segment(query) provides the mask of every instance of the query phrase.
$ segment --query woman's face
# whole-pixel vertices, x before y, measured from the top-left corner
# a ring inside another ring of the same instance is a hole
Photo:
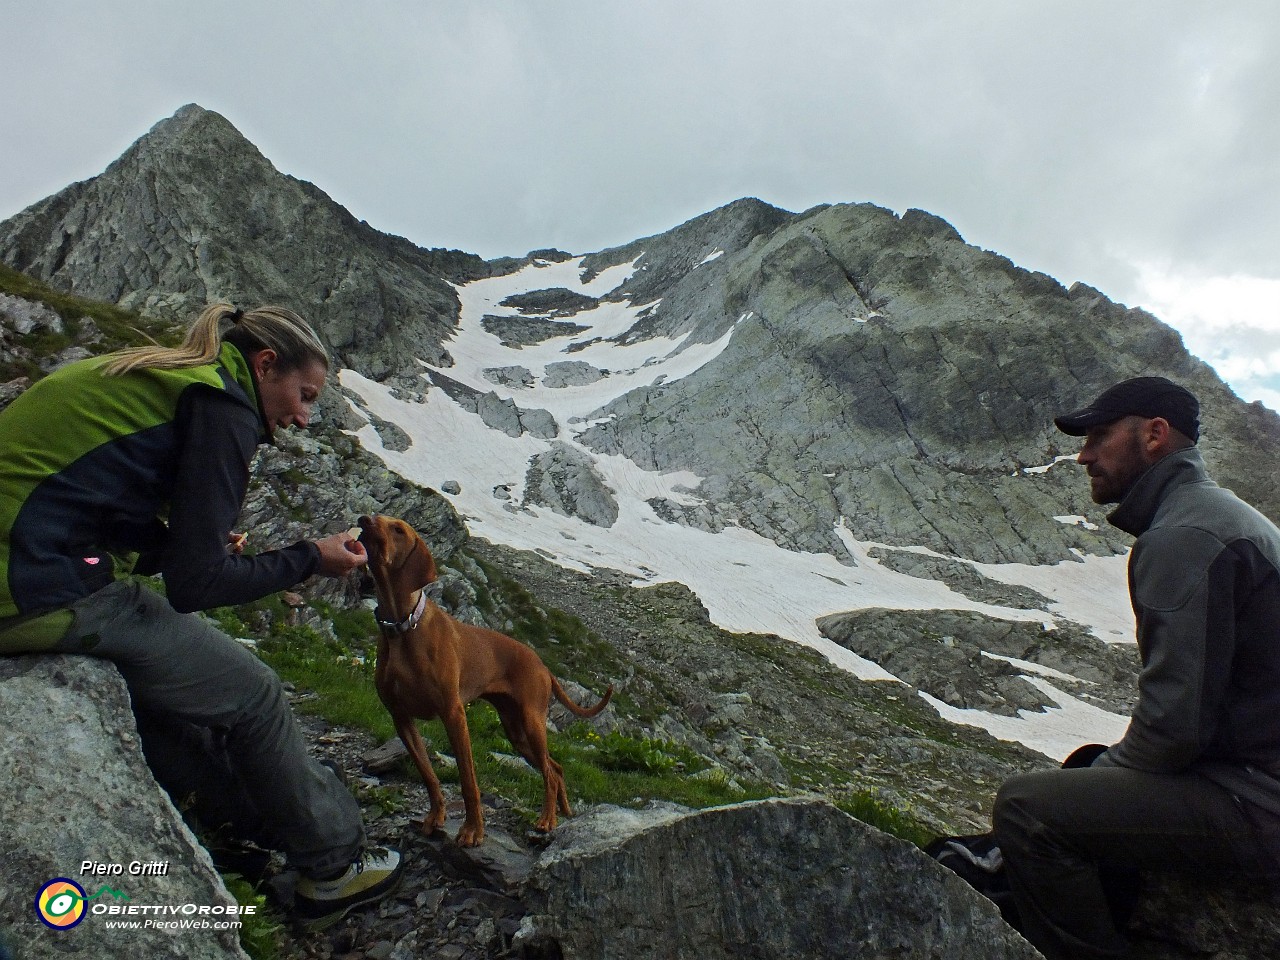
[[[327,370],[324,364],[318,360],[313,360],[294,370],[282,371],[274,351],[268,349],[257,352],[252,362],[265,420],[270,430],[292,426],[305,428],[308,424],[312,407],[324,386]]]

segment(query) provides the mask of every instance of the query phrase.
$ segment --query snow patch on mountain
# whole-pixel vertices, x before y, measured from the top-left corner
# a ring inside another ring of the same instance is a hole
[[[503,302],[514,295],[540,289],[561,288],[593,297],[603,297],[634,275],[639,258],[607,269],[587,281],[582,278],[582,258],[555,263],[537,261],[514,273],[456,287],[462,308],[458,330],[447,346],[454,365],[446,368],[429,367],[481,392],[493,392],[525,409],[546,409],[564,431],[575,434],[588,427],[588,415],[634,389],[660,381],[672,383],[696,371],[722,351],[732,335],[732,329],[714,343],[686,345],[687,336],[676,339],[663,337],[621,342],[641,316],[659,309],[660,300],[634,306],[629,300],[601,300],[596,307],[571,314],[572,322],[587,331],[552,337],[538,344],[511,347],[482,327],[482,317],[529,316]],[[564,364],[568,359],[586,364],[604,374],[593,382],[565,387],[558,378],[548,379],[548,366]],[[492,377],[489,371],[519,365],[530,375],[520,381]]]
[[[1064,693],[1046,679],[1026,673],[1023,678],[1057,703],[1059,707],[1040,712],[1021,710],[1015,718],[977,710],[956,708],[923,692],[919,693],[945,719],[955,723],[981,727],[999,739],[1016,741],[1058,760],[1063,760],[1076,748],[1087,743],[1113,744],[1123,736],[1128,725],[1128,719],[1098,708],[1082,700]]]
[[[450,497],[476,536],[543,555],[573,569],[607,568],[624,572],[641,586],[670,580],[685,584],[702,600],[715,624],[734,632],[773,633],[820,651],[837,666],[867,680],[894,680],[888,672],[820,635],[815,621],[829,614],[866,608],[969,610],[1002,619],[1039,622],[1051,630],[1058,616],[1088,625],[1104,640],[1132,639],[1132,617],[1124,591],[1123,557],[1087,557],[1049,567],[974,563],[976,570],[997,581],[1031,587],[1054,601],[1050,613],[975,602],[938,581],[894,572],[868,553],[876,544],[857,542],[841,522],[834,531],[855,561],[849,566],[830,555],[789,551],[747,529],[732,526],[716,534],[663,520],[646,501],[659,498],[696,506],[701,478],[689,472],[655,474],[620,456],[601,456],[575,441],[605,405],[633,389],[687,376],[716,358],[733,336],[732,328],[714,343],[687,343],[687,337],[626,340],[641,315],[660,308],[660,301],[635,306],[627,299],[604,300],[636,272],[639,257],[586,278],[581,258],[557,262],[537,261],[514,273],[456,287],[463,309],[454,337],[446,344],[453,366],[424,368],[527,409],[546,409],[555,419],[559,436],[549,440],[487,429],[480,417],[437,388],[418,403],[349,369],[339,378],[373,416],[399,426],[412,441],[406,450],[385,449],[372,422],[355,434],[395,472],[428,487],[459,489]],[[1061,692],[1028,664],[1023,675],[1060,705],[1043,713],[1025,712],[1014,718],[954,708],[923,694],[947,720],[974,725],[1059,758],[1086,740],[1115,740],[1128,721]],[[619,516],[607,529],[523,501],[529,462],[559,441],[587,454],[618,500]],[[513,295],[559,287],[599,299],[597,305],[570,315],[576,332],[532,344],[509,346],[483,328],[485,316],[530,316],[502,303]],[[548,366],[579,360],[605,374],[592,382],[564,386],[561,377],[546,383]],[[493,377],[490,371],[519,367],[528,377]]]
[[[1007,585],[1029,587],[1050,600],[1050,611],[1053,615],[1088,627],[1095,636],[1106,642],[1134,642],[1135,626],[1131,603],[1126,590],[1128,554],[1103,557],[1079,554],[1075,560],[1045,565],[983,563],[942,554],[924,547],[899,548],[907,552],[967,564],[985,577]],[[865,544],[866,548],[887,544]]]

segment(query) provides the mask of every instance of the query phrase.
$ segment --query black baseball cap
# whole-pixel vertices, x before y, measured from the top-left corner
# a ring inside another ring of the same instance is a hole
[[[1153,376],[1129,379],[1115,385],[1105,391],[1089,405],[1071,413],[1055,418],[1054,423],[1060,431],[1073,436],[1084,436],[1089,428],[1113,422],[1126,416],[1134,415],[1149,418],[1163,418],[1174,428],[1194,442],[1199,440],[1199,401],[1189,390],[1163,377]]]

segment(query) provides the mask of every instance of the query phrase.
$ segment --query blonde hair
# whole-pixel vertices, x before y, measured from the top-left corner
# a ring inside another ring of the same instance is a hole
[[[205,365],[217,360],[223,341],[232,343],[248,356],[266,348],[275,351],[282,370],[295,370],[312,361],[319,361],[328,369],[329,355],[314,329],[296,313],[281,307],[266,305],[243,313],[228,303],[216,303],[207,307],[190,327],[182,344],[176,347],[154,345],[128,348],[112,353],[102,372],[108,376],[119,376],[138,369],[175,369]],[[230,324],[223,330],[224,321]]]

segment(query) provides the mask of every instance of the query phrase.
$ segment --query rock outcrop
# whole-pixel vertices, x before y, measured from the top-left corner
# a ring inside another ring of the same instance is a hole
[[[251,543],[262,550],[349,529],[361,515],[381,513],[403,518],[425,537],[440,562],[448,560],[469,535],[463,522],[447,500],[434,491],[422,488],[387,470],[383,464],[331,424],[320,423],[303,430],[278,430],[274,444],[262,447],[254,461],[252,482],[236,528],[250,534]],[[357,577],[335,580],[316,577],[305,584],[304,593],[343,606],[359,601],[360,583]],[[325,629],[325,621],[318,619],[310,625]]]
[[[676,957],[732,960],[798,958],[965,958],[969,960],[1032,960],[1040,955],[1003,921],[994,905],[913,846],[875,830],[820,800],[769,800],[696,812],[657,804],[640,811],[603,806],[562,826],[528,879],[526,941],[554,940],[566,960],[640,960]]]
[[[879,665],[903,681],[952,706],[984,710],[1011,716],[1055,706],[1057,701],[1025,680],[1028,665],[1040,665],[1059,689],[1119,714],[1129,716],[1137,699],[1133,678],[1140,669],[1135,645],[1105,643],[1073,624],[1060,623],[1050,632],[1037,623],[1017,623],[959,611],[895,611],[870,609],[824,617],[817,622],[823,635]]]
[[[112,664],[87,657],[21,656],[0,659],[0,820],[0,940],[9,939],[18,958],[37,960],[68,955],[219,960],[244,957],[235,929],[182,929],[182,921],[217,923],[237,919],[224,912],[236,906],[209,859],[144,763],[125,684]],[[34,908],[38,891],[56,877],[78,882],[88,900],[83,919],[72,928],[56,930],[43,925]],[[84,863],[118,866],[121,873],[98,875]],[[112,919],[138,920],[136,930],[109,926]],[[127,917],[97,911],[139,908]]]
[[[565,516],[575,516],[599,527],[609,527],[617,520],[619,513],[618,504],[607,484],[594,467],[593,461],[584,453],[558,440],[544,453],[537,455],[531,460],[526,478],[525,503],[545,506]]]

